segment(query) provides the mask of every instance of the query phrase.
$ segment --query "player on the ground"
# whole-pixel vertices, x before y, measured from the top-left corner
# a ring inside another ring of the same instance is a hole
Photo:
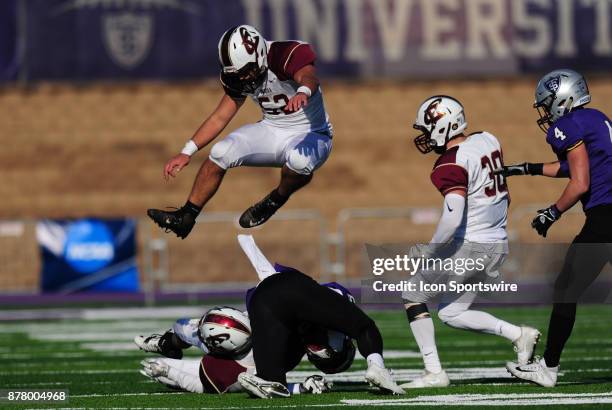
[[[255,367],[251,346],[251,330],[248,315],[232,307],[217,307],[210,310],[199,319],[178,319],[171,329],[162,334],[154,334],[147,337],[139,336],[134,338],[136,345],[143,351],[160,354],[166,358],[147,359],[141,362],[143,366],[141,373],[169,387],[189,392],[200,393],[219,394],[244,391],[237,378],[243,372],[254,373]],[[296,353],[291,363],[286,363],[288,371],[296,366],[301,358],[306,353],[310,359],[312,355],[328,353],[319,363],[316,358],[311,360],[320,370],[330,372],[334,370],[343,371],[343,368],[333,368],[339,361],[331,362],[329,358],[344,357],[349,366],[355,354],[354,348],[344,351],[336,346],[337,351],[329,345],[327,340],[318,340],[319,345],[314,343],[315,332],[303,333],[310,337],[311,343],[307,344],[301,338],[294,346]],[[301,383],[288,384],[288,388],[294,394],[318,394],[330,389],[323,376],[314,375],[307,378]],[[182,360],[183,350],[193,346],[198,348],[205,354],[201,359],[190,359]]]
[[[216,387],[204,391],[212,392],[235,391],[236,381],[252,395],[263,398],[286,397],[296,393],[319,393],[329,388],[323,378],[310,377],[298,385],[288,385],[285,374],[295,367],[304,355],[320,370],[329,374],[346,371],[352,363],[356,352],[351,338],[356,340],[361,354],[367,359],[366,381],[385,391],[403,393],[384,366],[382,355],[382,338],[374,322],[357,307],[349,291],[335,282],[321,285],[297,270],[279,265],[272,265],[258,248],[251,236],[239,235],[239,242],[259,276],[261,284],[247,292],[248,325],[241,312],[231,313],[236,331],[222,331],[208,325],[213,321],[206,318],[178,321],[173,330],[162,335],[138,336],[134,341],[143,350],[175,358],[182,357],[181,350],[193,344],[209,354],[202,359],[202,373],[186,376],[195,386],[207,388],[207,380]],[[144,364],[146,374],[166,384],[171,367],[186,368],[173,359],[163,359],[164,366]],[[241,335],[251,333],[252,351],[243,356],[245,339]],[[220,362],[218,356],[224,352],[230,352],[231,356],[221,357],[226,362]],[[237,362],[226,367],[228,358]],[[227,341],[220,337],[227,332]],[[195,369],[199,366],[187,365]]]
[[[304,323],[338,332],[355,340],[361,355],[367,359],[366,381],[384,391],[399,394],[405,393],[397,385],[385,367],[382,355],[383,345],[381,334],[375,323],[360,309],[355,305],[354,300],[348,291],[339,285],[327,286],[318,283],[308,276],[294,269],[279,265],[273,266],[257,247],[252,237],[240,235],[239,240],[253,266],[257,271],[261,281],[257,287],[249,291],[247,298],[247,308],[253,332],[253,352],[256,365],[256,376],[244,372],[239,378],[241,385],[253,395],[264,398],[288,396],[284,359],[289,352],[288,347],[295,334],[299,324]]]
[[[612,122],[603,112],[585,107],[591,100],[586,81],[582,75],[569,69],[551,71],[541,79],[536,87],[534,107],[538,109],[540,116],[537,123],[547,134],[546,140],[559,159],[554,163],[526,163],[504,167],[500,174],[505,176],[520,175],[542,175],[550,177],[569,177],[568,184],[559,199],[551,206],[538,212],[531,225],[544,238],[553,223],[560,219],[563,214],[581,200],[586,217],[583,228],[574,239],[566,257],[563,268],[554,285],[554,302],[549,324],[546,347],[543,358],[526,365],[509,362],[506,367],[514,376],[547,387],[555,386],[558,374],[560,358],[564,347],[571,334],[576,316],[576,301],[612,258],[612,135]]]
[[[411,250],[411,257],[440,257],[444,258],[484,260],[484,268],[467,271],[463,275],[451,277],[456,281],[496,278],[508,251],[506,228],[508,201],[507,187],[503,177],[493,175],[494,170],[503,167],[502,152],[498,140],[489,132],[464,133],[467,126],[463,107],[455,98],[441,95],[428,98],[419,108],[414,127],[423,133],[415,138],[415,144],[422,153],[434,152],[440,155],[435,164],[431,176],[432,182],[444,197],[442,216],[430,244],[424,247],[417,246]],[[488,313],[469,309],[477,294],[473,291],[450,297],[445,296],[437,314],[445,324],[457,328],[502,336],[512,342],[520,362],[525,363],[531,358],[540,333],[536,329],[512,324],[497,318]],[[425,375],[400,387],[406,388],[437,387],[449,386],[450,382],[440,362],[435,341],[434,326],[426,304],[436,293],[405,292],[403,296],[407,317],[411,328],[424,360]],[[412,280],[426,280],[430,272],[419,272]]]
[[[315,53],[309,44],[298,41],[268,41],[253,27],[241,24],[226,31],[221,38],[218,47],[221,70],[221,82],[225,93],[216,109],[202,124],[180,153],[169,160],[164,167],[164,178],[175,177],[190,161],[191,156],[214,140],[229,123],[248,96],[260,105],[263,115],[262,121],[240,127],[215,144],[198,172],[191,192],[184,206],[174,211],[149,209],[148,214],[156,224],[184,239],[193,227],[197,216],[218,189],[227,170],[239,166],[265,166],[281,168],[280,184],[262,200],[246,210],[239,219],[240,226],[250,228],[264,223],[286,202],[293,193],[310,182],[314,171],[326,161],[332,148],[332,129],[325,107],[315,68]]]

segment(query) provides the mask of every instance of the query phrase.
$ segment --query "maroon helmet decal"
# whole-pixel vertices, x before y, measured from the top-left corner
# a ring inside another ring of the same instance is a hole
[[[252,36],[245,27],[241,27],[239,31],[242,39],[242,42],[248,54],[250,55],[256,53],[257,62],[259,57],[256,52],[258,44],[259,44],[260,38],[259,36]]]
[[[250,331],[247,327],[237,320],[229,316],[218,314],[207,314],[204,319],[204,323],[213,323],[221,325],[227,328],[232,328],[246,333],[250,333]]]
[[[424,120],[425,124],[429,125],[434,124],[441,118],[446,114],[437,110],[439,104],[442,100],[440,97],[431,102],[425,111]]]

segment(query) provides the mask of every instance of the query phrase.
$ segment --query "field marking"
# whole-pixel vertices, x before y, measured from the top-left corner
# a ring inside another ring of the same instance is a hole
[[[309,404],[305,406],[318,408],[331,407],[359,407],[366,406],[385,407],[389,406],[416,407],[459,406],[476,406],[480,407],[493,406],[537,406],[583,404],[612,404],[612,393],[578,393],[574,394],[562,393],[522,393],[514,394],[459,394],[420,396],[409,398],[377,399],[342,399],[339,403]],[[99,394],[71,395],[71,398],[82,398],[128,396],[142,396],[175,394],[177,393],[124,393],[122,394]],[[221,406],[217,407],[200,407],[205,410],[220,409],[270,409],[272,406]],[[275,405],[274,408],[293,408],[304,407],[304,404],[291,404],[287,405]],[[152,410],[158,408],[152,407],[143,407],[143,409]],[[114,407],[110,409],[127,409],[127,407]]]
[[[499,366],[497,367],[449,367],[445,369],[451,380],[496,379],[510,379],[510,376],[504,367]],[[0,371],[0,376],[54,375],[69,374],[86,374],[137,373],[139,369],[136,365],[134,368],[122,369],[108,369],[58,370],[44,370],[32,371],[26,370],[4,371]],[[355,370],[333,375],[325,375],[329,381],[342,382],[363,382],[365,373],[365,370]],[[420,367],[409,369],[397,369],[393,370],[393,376],[396,380],[405,381],[410,380],[421,375],[423,371]],[[311,375],[321,373],[311,369],[309,370],[297,370],[289,372],[287,376],[289,382],[298,382]],[[569,373],[592,373],[609,372],[610,368],[593,368],[589,369],[565,369],[559,374],[562,376]],[[505,384],[514,384],[519,383],[516,379]]]
[[[574,394],[560,393],[521,393],[515,394],[511,393],[509,394],[460,394],[419,396],[412,398],[384,399],[371,400],[365,399],[345,399],[340,402],[344,404],[359,406],[479,406],[531,406],[554,405],[585,404],[605,404],[612,403],[612,393],[578,393]]]

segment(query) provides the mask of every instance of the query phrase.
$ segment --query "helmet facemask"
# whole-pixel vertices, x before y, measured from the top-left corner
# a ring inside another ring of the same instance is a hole
[[[545,133],[547,133],[548,129],[553,123],[553,116],[550,110],[551,110],[552,103],[555,99],[555,95],[551,94],[539,103],[537,101],[532,107],[536,109],[540,118],[537,120],[537,124],[541,130]]]
[[[414,143],[417,148],[422,154],[426,154],[436,149],[435,141],[431,137],[431,132],[425,127],[414,124],[412,127],[422,132],[421,134],[414,138]]]
[[[247,93],[252,94],[263,84],[267,77],[267,67],[263,66],[259,67],[255,61],[248,63],[238,71],[223,69],[224,75],[224,79],[229,87],[241,90]]]

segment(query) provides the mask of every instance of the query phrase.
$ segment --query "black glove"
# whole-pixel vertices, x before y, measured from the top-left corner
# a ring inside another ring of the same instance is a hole
[[[539,210],[537,216],[533,220],[531,225],[538,233],[546,238],[547,232],[551,225],[555,222],[561,217],[561,213],[556,206],[557,205],[553,205],[548,208]]]
[[[543,171],[543,163],[522,163],[512,165],[504,166],[500,169],[494,171],[494,175],[501,175],[505,177],[520,175],[542,175]]]

